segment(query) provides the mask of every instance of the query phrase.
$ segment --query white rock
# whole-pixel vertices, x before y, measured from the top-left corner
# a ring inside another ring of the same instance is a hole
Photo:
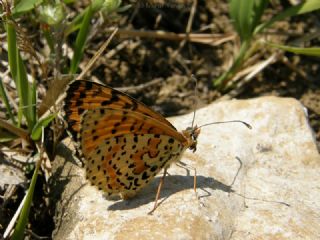
[[[58,156],[56,162],[61,164],[55,166],[56,182],[64,191],[60,194],[58,187],[52,188],[59,200],[56,213],[56,229],[53,235],[53,239],[217,239],[320,239],[320,159],[313,136],[302,106],[298,101],[288,98],[264,97],[250,100],[237,100],[215,103],[197,111],[196,122],[199,125],[215,121],[242,120],[251,124],[254,129],[250,130],[238,123],[215,125],[202,128],[198,141],[198,149],[196,153],[186,152],[181,160],[189,167],[195,167],[197,171],[197,186],[198,200],[193,190],[193,170],[188,171],[174,164],[169,170],[170,176],[166,177],[160,200],[161,203],[152,216],[147,214],[153,207],[155,194],[161,174],[132,200],[107,201],[100,192],[86,183],[83,170],[73,163]],[[184,116],[169,119],[179,130],[190,126],[192,119],[192,113]],[[61,146],[60,152],[71,157],[71,151]],[[66,179],[71,180],[65,187]]]

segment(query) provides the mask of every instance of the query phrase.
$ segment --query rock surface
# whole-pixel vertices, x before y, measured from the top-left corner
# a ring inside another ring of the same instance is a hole
[[[157,176],[153,182],[142,190],[134,199],[124,201],[120,200],[114,201],[106,200],[100,191],[86,183],[83,169],[79,168],[72,159],[70,150],[62,144],[59,149],[60,154],[55,161],[52,191],[58,201],[55,220],[56,228],[53,235],[53,239],[227,239],[320,239],[320,157],[302,105],[294,99],[288,98],[264,97],[250,100],[235,100],[216,103],[197,111],[196,122],[199,125],[215,121],[242,120],[251,124],[253,129],[251,130],[238,123],[215,125],[202,128],[198,141],[198,149],[196,153],[186,152],[181,160],[187,165],[183,168],[173,164],[169,170],[161,194],[160,205],[152,215],[147,214],[153,207],[156,191],[161,175]],[[184,116],[168,119],[180,130],[190,126],[192,113]],[[193,190],[194,172],[193,167],[197,170],[197,197]]]

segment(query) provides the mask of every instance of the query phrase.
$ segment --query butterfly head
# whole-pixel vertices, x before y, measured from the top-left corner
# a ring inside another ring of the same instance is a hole
[[[186,130],[182,131],[183,136],[184,135],[188,142],[187,144],[188,148],[194,152],[196,151],[197,147],[197,139],[200,133],[200,128],[196,126],[194,127],[188,127]]]

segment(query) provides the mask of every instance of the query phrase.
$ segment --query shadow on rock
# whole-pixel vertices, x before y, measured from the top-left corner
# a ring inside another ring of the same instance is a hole
[[[155,201],[156,194],[158,185],[160,181],[161,177],[156,177],[154,181],[140,191],[134,198],[127,200],[121,200],[111,205],[108,209],[113,211],[118,210],[124,210],[133,209],[138,207]],[[171,175],[166,177],[160,194],[159,201],[160,199],[159,205],[168,198],[172,195],[178,192],[189,189],[192,190],[194,186],[194,177],[192,176]],[[203,198],[211,196],[210,192],[205,189],[210,188],[213,190],[220,190],[226,192],[233,192],[230,186],[228,186],[218,181],[211,177],[197,176],[197,190],[200,189],[206,193],[198,197]]]

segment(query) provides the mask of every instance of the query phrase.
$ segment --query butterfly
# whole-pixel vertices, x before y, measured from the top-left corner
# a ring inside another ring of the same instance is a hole
[[[167,169],[171,163],[178,161],[186,149],[196,150],[198,136],[201,128],[188,128],[180,133],[168,120],[161,115],[137,100],[120,91],[110,87],[89,81],[77,80],[70,83],[67,88],[64,103],[64,117],[67,123],[67,128],[76,142],[83,157],[85,163],[86,177],[92,185],[96,186],[110,196],[119,195],[124,199],[131,198],[142,188],[146,185],[163,169]]]
[[[167,120],[161,115],[137,100],[122,92],[110,87],[89,81],[77,80],[70,83],[66,90],[66,94],[64,102],[64,118],[67,123],[67,128],[76,142],[85,164],[86,177],[90,183],[110,196],[119,195],[124,199],[132,198],[138,191],[144,187],[164,168],[164,174],[159,185],[154,208],[155,209],[164,177],[170,164],[179,161],[186,148],[196,152],[197,142],[201,127],[190,127],[180,132]]]

